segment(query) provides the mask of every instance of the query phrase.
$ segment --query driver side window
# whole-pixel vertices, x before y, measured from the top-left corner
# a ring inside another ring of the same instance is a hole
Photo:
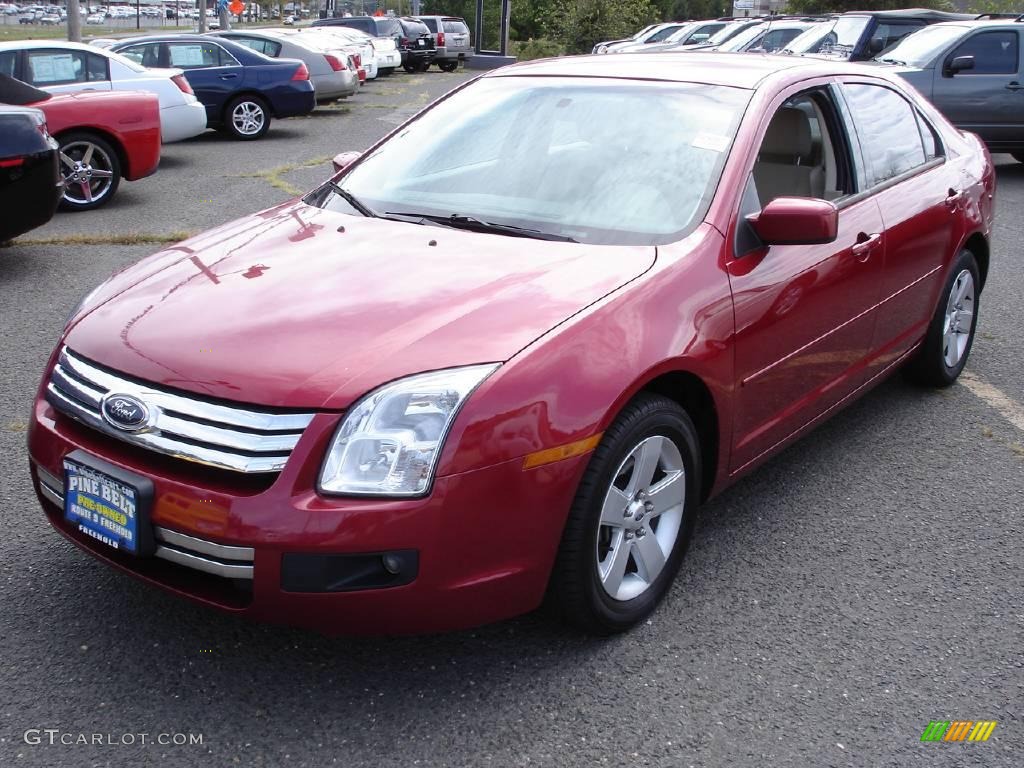
[[[780,197],[801,197],[837,201],[856,192],[856,187],[848,141],[839,118],[832,95],[828,88],[817,88],[791,97],[775,112],[764,134],[757,157],[743,193],[736,236],[735,251],[740,255],[760,247],[760,241],[746,221],[746,217],[757,213],[773,200]]]
[[[788,100],[776,111],[764,135],[752,173],[760,208],[777,197],[807,197],[834,201],[854,192],[849,153],[831,97],[826,89],[816,89],[798,95]]]

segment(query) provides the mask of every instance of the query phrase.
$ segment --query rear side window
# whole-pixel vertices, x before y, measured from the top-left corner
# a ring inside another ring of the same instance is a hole
[[[119,53],[130,60],[144,67],[159,67],[159,43],[146,44],[138,45],[123,49]]]
[[[28,79],[31,84],[39,86],[103,81],[109,79],[106,59],[99,55],[84,51],[47,50],[42,49],[27,51],[28,67]]]
[[[377,32],[375,33],[380,36],[399,36],[403,34],[403,30],[401,25],[397,20],[389,19],[378,20]]]
[[[667,27],[651,35],[647,40],[648,43],[654,43],[663,41],[669,37],[677,31],[678,31],[679,27]]]
[[[244,46],[270,57],[276,58],[279,54],[282,47],[281,43],[264,39],[250,38],[231,38],[233,42]]]
[[[438,22],[436,18],[427,17],[422,19],[421,20],[432,33],[436,33],[438,30]]]
[[[1018,35],[1016,31],[1005,30],[979,33],[970,37],[954,50],[947,60],[962,56],[974,56],[974,69],[959,71],[957,77],[982,74],[1016,74],[1018,70]]]
[[[5,51],[0,53],[0,73],[13,77],[15,73],[15,67],[17,59],[17,51]]]
[[[879,51],[887,49],[908,35],[926,26],[923,22],[908,21],[902,21],[879,23],[872,33],[871,38],[874,43],[874,50]]]
[[[238,64],[232,56],[218,46],[205,43],[186,43],[167,43],[170,66],[184,69],[225,66]]]
[[[843,88],[865,156],[868,187],[883,183],[927,162],[925,150],[915,111],[903,97],[894,91],[879,85],[856,83],[848,83]]]

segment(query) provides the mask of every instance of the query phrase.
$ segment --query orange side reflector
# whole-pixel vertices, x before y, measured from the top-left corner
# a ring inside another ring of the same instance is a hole
[[[525,470],[556,462],[586,453],[594,449],[599,443],[603,433],[598,433],[587,438],[557,447],[546,449],[529,454],[524,457],[523,468]]]

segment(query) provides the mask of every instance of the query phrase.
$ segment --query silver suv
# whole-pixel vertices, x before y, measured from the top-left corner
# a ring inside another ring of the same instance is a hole
[[[460,63],[474,55],[469,28],[463,18],[442,16],[420,16],[416,18],[428,27],[435,43],[436,54],[434,61],[443,71],[454,72]]]

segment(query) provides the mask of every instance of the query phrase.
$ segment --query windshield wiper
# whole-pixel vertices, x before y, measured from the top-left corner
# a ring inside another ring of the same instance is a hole
[[[888,63],[897,65],[902,66],[908,66],[906,62],[897,59],[886,57],[887,58],[876,59],[876,60],[884,63]]]
[[[426,221],[444,226],[480,232],[486,232],[551,241],[572,242],[578,242],[573,238],[509,224],[502,224],[483,221],[470,216],[455,214],[446,216],[413,212],[395,212],[387,211],[384,216],[394,216],[418,219],[420,224]]]
[[[378,217],[378,215],[365,205],[356,197],[333,181],[328,180],[326,184],[331,190],[341,197],[360,214],[366,217]]]

